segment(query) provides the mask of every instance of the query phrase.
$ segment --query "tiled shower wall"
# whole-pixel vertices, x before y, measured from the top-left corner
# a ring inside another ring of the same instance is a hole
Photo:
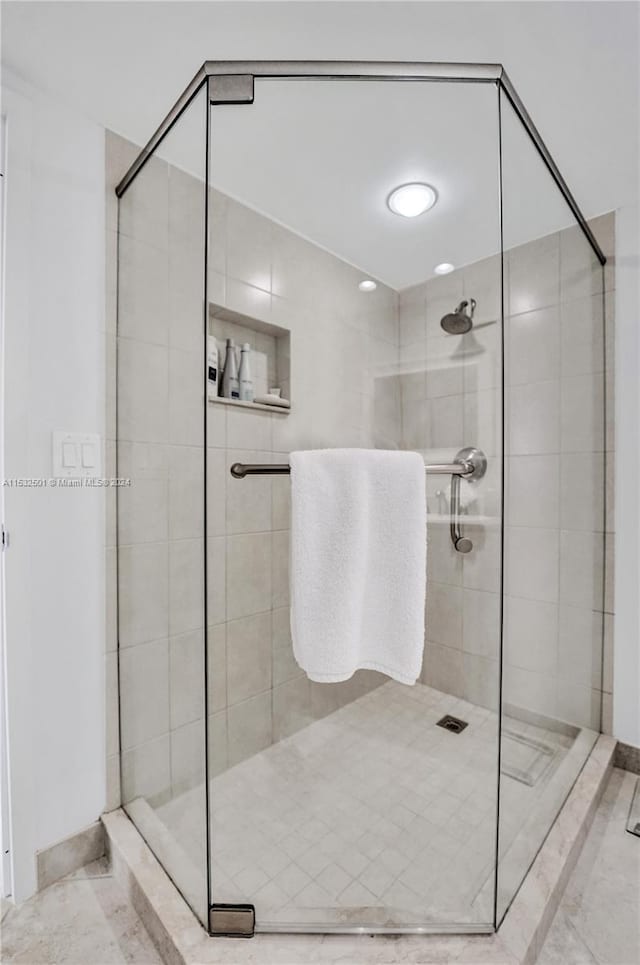
[[[442,690],[494,707],[497,699],[498,583],[499,533],[494,517],[499,503],[500,408],[497,326],[482,325],[499,317],[499,267],[495,257],[397,294],[384,286],[365,296],[356,289],[362,273],[236,202],[213,193],[209,300],[291,331],[293,410],[288,414],[239,411],[215,404],[208,405],[210,722],[213,770],[219,770],[340,706],[378,682],[367,672],[342,685],[311,684],[293,661],[288,630],[288,478],[232,480],[227,471],[232,461],[284,461],[293,448],[356,445],[422,449],[429,459],[450,458],[461,445],[479,444],[491,459],[487,478],[464,496],[482,524],[466,527],[476,546],[469,558],[453,552],[449,538],[446,477],[428,479],[430,520],[424,680]],[[595,515],[600,440],[592,433],[605,385],[609,397],[606,448],[612,457],[613,268],[606,269],[607,369],[605,381],[591,307],[598,308],[591,277],[568,259],[575,247],[568,231],[511,251],[506,259],[510,312],[507,325],[510,501],[507,507],[507,561],[515,560],[507,582],[506,697],[512,703],[578,723],[595,724],[602,689],[605,731],[610,729],[611,704],[613,512],[612,459],[608,457],[606,534]],[[203,707],[194,700],[201,657],[201,629],[192,628],[156,648],[152,668],[141,659],[141,674],[159,691],[149,720],[143,723],[142,755],[173,745],[189,783],[189,756],[176,751],[195,745]],[[176,460],[170,454],[155,487],[167,519],[167,546],[179,553],[201,534],[201,465],[195,437]],[[107,467],[115,475],[115,365],[117,204],[112,190],[138,149],[110,133],[107,138]],[[109,490],[106,545],[108,582],[107,671],[107,737],[108,807],[120,803],[118,756],[115,491]],[[438,322],[466,294],[478,301],[473,338],[484,351],[456,357],[454,349],[462,340],[444,335]],[[596,647],[602,614],[597,610],[598,558],[603,539],[606,543],[605,661],[601,683],[599,664],[588,659],[589,640]],[[594,221],[594,229],[608,256],[613,254],[613,215]],[[584,599],[585,578],[571,580],[579,564],[590,568],[595,597]],[[197,182],[175,170],[174,177],[187,197]],[[198,279],[194,279],[192,312],[200,312]],[[179,349],[180,330],[172,329],[171,342]],[[150,228],[140,225],[142,248]],[[567,447],[578,437],[579,452]],[[196,550],[191,569],[201,566]],[[527,303],[520,300],[525,279]]]
[[[377,673],[361,671],[346,683],[329,686],[310,682],[293,658],[289,626],[289,477],[257,476],[235,481],[228,472],[232,462],[287,462],[291,449],[345,446],[375,446],[397,437],[400,421],[400,394],[385,374],[396,369],[398,349],[397,295],[382,284],[370,295],[358,291],[361,272],[259,214],[216,192],[212,200],[212,250],[209,279],[211,300],[230,309],[290,331],[291,411],[272,413],[208,404],[210,689],[212,773],[219,772],[350,701],[383,680]]]
[[[599,727],[601,702],[605,732],[611,729],[613,586],[613,290],[614,216],[606,214],[591,224],[609,260],[604,273],[605,334],[602,330],[602,274],[576,227],[511,250],[506,255],[506,478],[504,699],[512,705],[583,726]],[[430,518],[424,680],[437,688],[493,708],[497,707],[499,619],[499,525],[495,517],[500,501],[498,468],[500,455],[499,330],[489,323],[499,317],[499,259],[493,257],[400,293],[400,352],[402,363],[402,443],[405,448],[427,449],[429,459],[452,457],[462,445],[478,445],[489,455],[488,477],[475,487],[462,483],[470,515],[482,517],[482,526],[466,525],[476,547],[467,557],[453,551],[445,518],[448,484],[433,477],[428,483]],[[444,334],[438,321],[464,297],[474,297],[478,302],[473,333],[462,338]],[[606,521],[601,509],[606,454]],[[604,622],[604,661],[600,661],[600,641]],[[605,588],[604,613],[601,606],[603,579]],[[606,400],[606,430],[602,418]]]
[[[234,461],[287,461],[291,449],[330,446],[393,446],[400,435],[400,398],[397,380],[386,376],[396,370],[398,351],[397,295],[380,283],[374,294],[358,292],[361,272],[218,192],[211,192],[209,301],[291,331],[291,411],[267,413],[209,403],[207,433],[207,513],[210,746],[212,770],[219,771],[346,703],[382,681],[378,674],[360,671],[350,682],[326,686],[311,683],[293,661],[288,620],[288,478],[261,477],[234,481],[227,470]],[[129,786],[127,796],[164,797],[201,779],[203,738],[202,660],[203,454],[200,439],[202,408],[200,368],[202,301],[202,250],[198,240],[203,198],[202,183],[154,157],[141,176],[138,201],[120,228],[124,256],[121,269],[120,368],[138,362],[128,385],[121,389],[119,474],[133,476],[135,486],[120,492],[120,620],[123,768]],[[115,403],[117,210],[113,188],[138,151],[118,136],[107,134],[107,383],[108,387],[107,460],[109,475],[115,475]],[[108,575],[107,690],[108,808],[119,805],[115,491],[109,491],[106,547]],[[154,380],[154,359],[170,370],[167,393]],[[169,260],[169,286],[157,266]]]
[[[463,528],[475,545],[471,554],[464,556],[453,549],[449,531],[450,476],[427,476],[428,509],[427,592],[425,620],[426,633],[422,680],[435,688],[495,709],[497,705],[499,626],[499,521],[496,516],[499,504],[500,422],[498,325],[475,329],[474,341],[444,334],[440,326],[441,316],[452,311],[465,295],[477,299],[475,323],[496,323],[500,302],[500,259],[496,256],[400,293],[402,448],[423,450],[426,462],[449,462],[464,445],[478,446],[488,457],[487,476],[472,486],[462,483],[461,496],[471,515],[479,518],[475,526],[466,521]],[[476,344],[484,350],[474,354]]]

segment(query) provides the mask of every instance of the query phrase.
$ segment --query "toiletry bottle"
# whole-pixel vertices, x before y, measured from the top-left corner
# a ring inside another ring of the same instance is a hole
[[[246,343],[242,345],[240,366],[239,371],[239,382],[240,400],[245,401],[252,402],[254,398],[254,392],[250,369],[250,344]]]
[[[207,388],[208,399],[214,399],[218,397],[219,391],[220,376],[219,363],[219,355],[217,341],[214,336],[209,335],[208,340],[207,373]]]
[[[239,399],[239,387],[237,363],[236,349],[232,339],[227,338],[226,343],[226,353],[221,385],[221,394],[224,398],[235,399]]]

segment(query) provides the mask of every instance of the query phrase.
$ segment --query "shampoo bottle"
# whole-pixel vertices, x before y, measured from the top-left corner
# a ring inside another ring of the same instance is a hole
[[[221,394],[224,398],[235,399],[239,399],[239,387],[237,363],[236,350],[232,339],[227,338],[226,343],[226,354],[221,386]]]
[[[254,392],[250,369],[250,343],[244,343],[241,349],[241,358],[239,370],[239,384],[240,400],[245,401],[252,402],[254,398]]]
[[[209,335],[208,340],[207,373],[207,389],[208,399],[214,399],[218,397],[219,391],[220,376],[219,363],[219,355],[217,341],[214,336]]]

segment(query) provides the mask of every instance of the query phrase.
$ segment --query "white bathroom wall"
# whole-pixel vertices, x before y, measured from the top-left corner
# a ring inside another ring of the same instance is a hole
[[[640,593],[640,514],[638,497],[640,473],[640,395],[638,389],[640,366],[640,211],[637,204],[619,209],[616,213],[616,257],[615,261],[616,317],[616,388],[615,411],[617,445],[615,474],[616,538],[615,591],[616,606],[613,678],[613,735],[624,742],[640,748]]]
[[[104,249],[103,245],[104,199],[103,130],[3,71],[3,109],[7,116],[7,283],[5,297],[5,463],[6,477],[49,478],[52,474],[52,430],[104,433],[104,384],[102,376],[104,309]],[[14,898],[25,898],[35,887],[35,853],[96,820],[104,805],[104,684],[102,656],[104,634],[103,491],[101,489],[5,488],[6,522],[11,534],[11,547],[6,556],[7,604],[7,666],[9,757],[14,867]]]

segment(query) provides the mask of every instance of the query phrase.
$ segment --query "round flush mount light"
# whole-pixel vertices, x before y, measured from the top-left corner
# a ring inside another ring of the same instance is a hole
[[[374,291],[377,287],[376,282],[370,279],[365,279],[358,284],[359,290],[363,292],[370,292]]]
[[[434,267],[434,272],[439,275],[444,275],[450,273],[454,270],[454,265],[450,263],[445,262],[439,264]]]
[[[408,218],[414,218],[424,213],[434,206],[438,196],[435,188],[425,183],[414,182],[401,185],[392,190],[387,199],[387,204],[392,213]]]

